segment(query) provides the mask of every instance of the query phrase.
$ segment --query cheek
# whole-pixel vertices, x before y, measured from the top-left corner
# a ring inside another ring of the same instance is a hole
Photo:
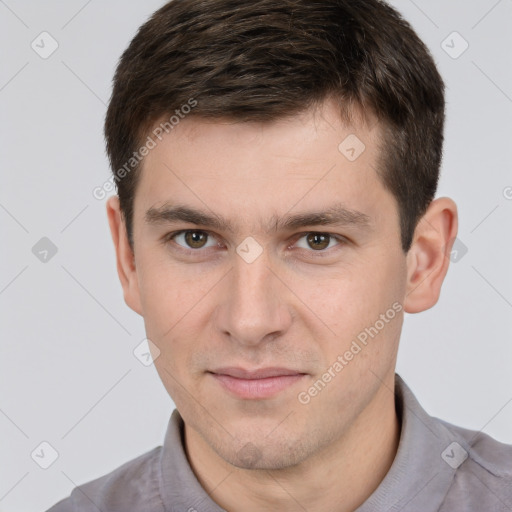
[[[138,270],[139,286],[143,314],[147,329],[156,337],[163,337],[194,304],[198,302],[201,296],[201,291],[197,281],[191,282],[184,279],[182,273],[177,268],[161,258],[157,261],[142,260]]]
[[[325,362],[330,364],[351,347],[353,341],[359,339],[367,343],[353,360],[358,360],[359,363],[349,365],[366,367],[373,364],[374,359],[388,360],[393,354],[400,330],[400,316],[395,309],[401,307],[405,285],[405,269],[397,257],[383,253],[380,258],[375,256],[365,261],[361,260],[323,278],[297,280],[296,289],[308,312],[301,319],[311,318],[311,323],[306,327],[318,333],[317,341],[327,359]],[[381,320],[381,315],[385,315],[385,319]]]
[[[145,273],[141,290],[141,298],[146,335],[160,350],[159,356],[155,361],[155,366],[167,390],[173,397],[179,390],[179,384],[186,369],[187,351],[190,346],[182,332],[184,325],[188,328],[189,337],[194,335],[188,320],[195,311],[188,306],[191,299],[187,288],[178,283],[164,272],[156,272],[152,274]]]
[[[208,319],[208,301],[204,300],[216,277],[192,272],[186,273],[162,257],[161,260],[144,261],[139,270],[139,284],[146,336],[156,344],[161,353],[155,364],[163,380],[173,386],[173,381],[167,372],[176,377],[187,374],[194,351],[198,350],[198,341]]]
[[[399,279],[391,265],[385,265],[367,264],[360,262],[355,265],[334,271],[324,277],[319,274],[313,277],[304,277],[293,284],[293,288],[304,304],[308,308],[336,332],[343,332],[348,327],[374,320],[374,316],[384,312],[400,295]]]

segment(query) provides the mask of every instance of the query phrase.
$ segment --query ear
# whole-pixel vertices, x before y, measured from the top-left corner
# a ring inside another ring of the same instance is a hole
[[[436,304],[439,298],[441,287],[449,266],[451,249],[456,238],[458,227],[458,220],[457,207],[452,199],[444,197],[431,202],[426,212],[416,227],[411,247],[407,254],[407,290],[404,302],[404,310],[409,313],[415,313],[429,309]]]
[[[112,196],[107,201],[106,206],[110,229],[116,253],[117,272],[123,289],[125,302],[130,308],[142,316],[142,312],[136,267],[134,254],[129,244],[123,215],[120,208],[120,204],[118,196]]]

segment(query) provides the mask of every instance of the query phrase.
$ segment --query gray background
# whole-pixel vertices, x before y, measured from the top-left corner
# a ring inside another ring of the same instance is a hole
[[[144,366],[132,353],[144,337],[143,321],[123,303],[103,201],[95,200],[91,191],[110,177],[101,132],[115,64],[139,26],[162,2],[92,1],[44,2],[0,0],[0,34],[3,51],[0,73],[0,107],[2,112],[0,214],[2,245],[0,296],[2,339],[0,361],[0,511],[43,510],[65,496],[77,485],[104,474],[161,443],[173,404],[164,389],[153,366]],[[397,369],[429,413],[465,427],[483,431],[504,442],[512,443],[512,271],[512,176],[510,169],[512,150],[511,0],[445,1],[403,0],[392,2],[412,24],[430,48],[447,85],[447,120],[445,153],[439,195],[451,196],[458,204],[460,217],[458,258],[450,268],[439,303],[426,313],[406,316]],[[42,262],[31,250],[42,237],[48,237],[59,250]],[[52,41],[38,37],[45,30],[58,42],[58,49],[45,60],[31,48],[32,41],[49,51]],[[39,443],[48,441],[60,455],[48,469],[39,468],[52,454]],[[465,42],[453,33],[457,31],[470,45],[458,58]]]

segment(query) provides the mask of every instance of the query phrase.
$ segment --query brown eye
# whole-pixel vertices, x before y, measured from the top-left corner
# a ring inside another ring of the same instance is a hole
[[[307,242],[310,247],[315,250],[322,250],[329,246],[330,240],[331,239],[330,235],[319,233],[309,233],[307,236]]]
[[[184,233],[184,239],[188,246],[195,249],[202,248],[206,242],[208,237],[206,233],[201,231],[188,231]]]
[[[307,251],[310,256],[315,256],[320,257],[332,255],[335,250],[339,249],[346,244],[346,239],[341,235],[335,235],[330,233],[318,232],[308,232],[303,234],[296,241],[294,245],[303,251]]]
[[[210,233],[200,230],[183,230],[168,235],[166,238],[167,241],[173,241],[177,245],[185,249],[194,249],[196,250],[211,247],[217,245],[215,239],[208,234]]]

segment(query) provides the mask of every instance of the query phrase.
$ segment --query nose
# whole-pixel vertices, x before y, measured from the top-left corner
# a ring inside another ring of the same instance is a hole
[[[290,310],[291,304],[289,300],[290,291],[278,276],[279,271],[273,269],[264,251],[255,261],[249,263],[237,255],[234,256],[233,267],[224,280],[221,300],[217,307],[215,318],[216,326],[223,334],[239,344],[246,346],[257,346],[267,341],[271,341],[285,333],[291,325],[292,317]]]

